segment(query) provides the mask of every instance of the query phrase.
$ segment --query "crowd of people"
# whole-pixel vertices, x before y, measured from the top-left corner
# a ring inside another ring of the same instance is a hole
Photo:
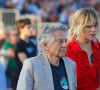
[[[98,0],[0,0],[0,6],[1,8],[10,9],[15,9],[19,11],[21,15],[22,13],[22,15],[29,14],[33,14],[41,17],[43,21],[50,22],[60,22],[64,24],[68,25],[69,18],[70,14],[71,14],[75,11],[81,8],[87,7],[91,7],[95,8],[98,12],[100,15],[100,1]]]
[[[0,0],[0,8],[10,9],[14,9],[18,10],[21,14],[25,15],[26,14],[33,14],[42,18],[43,21],[48,22],[57,22],[57,24],[51,25],[48,24],[43,27],[41,33],[38,38],[37,30],[34,27],[33,29],[31,21],[29,18],[25,18],[17,20],[15,26],[11,26],[8,31],[5,27],[0,25],[0,90],[100,90],[100,20],[99,22],[100,14],[100,1],[98,0]]]
[[[17,86],[17,90],[100,90],[100,42],[96,42],[95,39],[95,37],[100,28],[99,29],[100,24],[99,21],[99,17],[95,9],[91,8],[83,8],[78,10],[73,14],[72,19],[70,22],[68,34],[68,39],[67,36],[67,28],[63,25],[58,24],[56,25],[51,25],[45,26],[45,27],[39,38],[39,42],[40,48],[41,53],[35,57],[30,58],[25,61],[23,65],[23,67],[20,74]],[[66,58],[65,56],[66,53]]]
[[[16,90],[17,83],[20,71],[21,71],[22,65],[25,59],[27,58],[36,56],[38,52],[37,45],[37,40],[36,31],[35,29],[31,27],[31,24],[30,19],[26,19],[28,18],[24,19],[23,19],[16,21],[16,27],[18,28],[13,27],[9,30],[8,31],[7,33],[3,27],[1,31],[0,29],[0,47],[1,45],[0,52],[0,62],[2,65],[4,69],[5,75],[5,81],[6,79],[5,87],[9,89],[8,90]],[[1,83],[0,84],[0,90],[7,90],[7,89],[2,88]],[[0,81],[3,80],[4,83],[4,80],[2,79]],[[3,77],[0,77],[1,78]]]

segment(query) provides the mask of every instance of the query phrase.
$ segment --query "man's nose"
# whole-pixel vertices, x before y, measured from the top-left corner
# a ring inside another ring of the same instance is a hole
[[[62,45],[63,47],[67,47],[67,42],[65,41],[63,41]]]
[[[34,29],[32,27],[28,28],[32,31]]]

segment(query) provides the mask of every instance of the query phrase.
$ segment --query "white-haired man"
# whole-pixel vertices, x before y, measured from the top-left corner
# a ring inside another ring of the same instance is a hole
[[[21,72],[20,75],[18,83],[17,90],[76,90],[77,85],[76,78],[76,65],[73,61],[66,57],[64,57],[66,52],[67,41],[66,34],[66,30],[67,30],[65,26],[60,24],[61,25],[57,24],[59,25],[51,25],[45,26],[45,27],[41,35],[40,36],[39,41],[41,49],[41,54],[35,57],[30,58],[24,62],[24,64]]]

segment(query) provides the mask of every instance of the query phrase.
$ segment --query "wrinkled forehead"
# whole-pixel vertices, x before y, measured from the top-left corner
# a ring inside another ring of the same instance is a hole
[[[67,39],[67,31],[55,30],[57,31],[52,32],[54,37],[56,38],[54,39]]]

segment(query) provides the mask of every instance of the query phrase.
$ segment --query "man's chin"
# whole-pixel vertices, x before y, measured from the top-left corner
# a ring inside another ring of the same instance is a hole
[[[65,55],[66,54],[62,54],[61,56],[60,54],[60,57],[64,57]]]

